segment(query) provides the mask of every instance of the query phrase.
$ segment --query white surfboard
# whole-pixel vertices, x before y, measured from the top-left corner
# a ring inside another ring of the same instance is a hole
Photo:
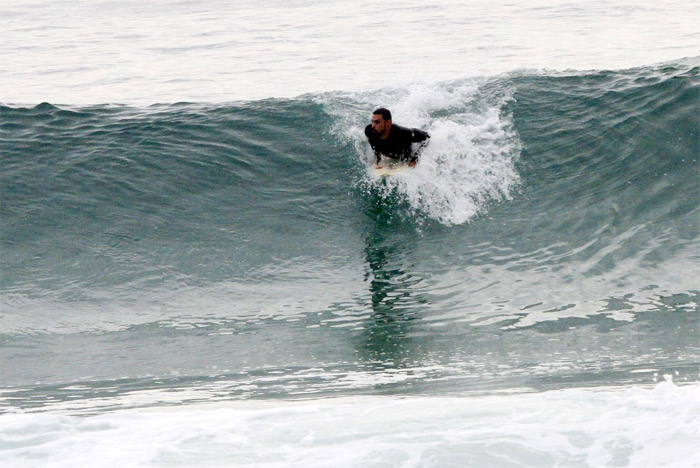
[[[382,163],[375,165],[371,167],[371,173],[377,177],[381,177],[393,175],[412,169],[414,167],[402,162],[396,162],[394,163]]]

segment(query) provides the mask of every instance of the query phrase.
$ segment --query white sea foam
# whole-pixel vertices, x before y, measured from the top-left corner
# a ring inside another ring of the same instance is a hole
[[[407,172],[385,181],[388,188],[396,187],[405,197],[418,214],[423,214],[444,224],[461,224],[468,221],[478,214],[484,212],[488,204],[508,198],[519,179],[515,167],[519,149],[518,140],[510,130],[508,122],[501,116],[499,107],[491,106],[484,109],[453,115],[444,119],[439,118],[429,124],[426,129],[431,135],[430,142],[421,156],[421,162],[415,171]]]
[[[667,380],[652,387],[637,387],[559,390],[533,394],[510,394],[469,397],[355,397],[310,401],[248,401],[117,411],[91,416],[75,416],[53,413],[7,414],[0,417],[0,463],[17,468],[32,467],[251,466],[288,467],[355,466],[500,466],[661,467],[688,468],[700,465],[700,388],[697,384],[678,386]]]
[[[519,179],[515,166],[520,150],[520,143],[504,110],[504,104],[510,100],[512,91],[488,80],[473,79],[429,85],[413,85],[402,88],[392,88],[376,92],[341,96],[327,95],[317,98],[335,119],[334,133],[342,140],[353,142],[359,159],[370,165],[374,159],[363,132],[373,109],[379,106],[388,107],[392,112],[393,122],[404,126],[421,128],[430,133],[431,138],[421,154],[420,164],[415,169],[384,179],[373,178],[368,174],[360,183],[368,189],[371,185],[386,197],[398,194],[407,201],[414,213],[447,225],[464,223],[486,210],[489,204],[509,198]]]

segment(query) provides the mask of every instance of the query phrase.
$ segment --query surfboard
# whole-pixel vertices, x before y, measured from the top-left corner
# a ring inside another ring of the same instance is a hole
[[[382,163],[375,165],[371,167],[371,171],[374,176],[379,177],[389,176],[397,174],[414,168],[403,162],[396,162],[394,163]]]

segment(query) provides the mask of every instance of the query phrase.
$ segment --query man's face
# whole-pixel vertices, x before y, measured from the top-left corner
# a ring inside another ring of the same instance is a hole
[[[391,121],[387,121],[379,114],[373,114],[371,120],[372,130],[373,132],[383,136],[387,133],[390,126]]]

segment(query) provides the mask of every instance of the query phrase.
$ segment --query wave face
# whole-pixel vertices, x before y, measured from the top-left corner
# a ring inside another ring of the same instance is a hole
[[[485,79],[469,79],[358,94],[332,93],[222,105],[175,104],[136,108],[119,106],[0,108],[1,166],[3,383],[10,388],[11,404],[26,407],[141,389],[187,387],[194,399],[293,396],[362,392],[427,392],[440,394],[495,389],[541,389],[651,381],[663,371],[696,382],[700,353],[698,346],[700,203],[698,111],[700,87],[696,63],[688,60],[623,71],[559,74],[521,72]],[[397,123],[426,129],[433,136],[416,171],[386,180],[371,179],[365,166],[371,154],[361,132],[376,105],[391,107]]]

